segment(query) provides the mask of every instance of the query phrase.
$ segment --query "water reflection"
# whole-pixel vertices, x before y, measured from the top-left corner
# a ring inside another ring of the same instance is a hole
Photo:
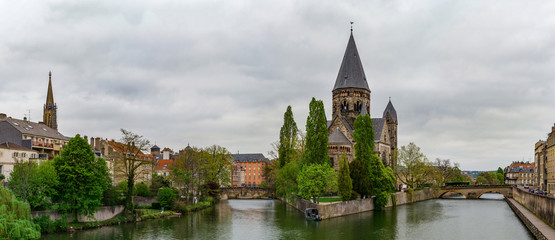
[[[503,200],[497,194],[483,194],[484,198],[499,198],[491,200],[439,199],[404,205],[382,211],[373,211],[331,219],[319,222],[307,221],[301,212],[279,201],[269,200],[234,200],[224,201],[212,208],[177,218],[151,220],[134,224],[126,224],[76,232],[71,236],[67,234],[58,234],[46,235],[44,239],[210,239],[371,239],[534,239]]]

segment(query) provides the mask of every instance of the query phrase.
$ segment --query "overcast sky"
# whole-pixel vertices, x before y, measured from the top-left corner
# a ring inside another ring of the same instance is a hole
[[[492,170],[514,161],[533,160],[535,141],[544,139],[555,122],[555,4],[547,1],[261,1],[95,1],[0,1],[0,111],[20,120],[30,109],[32,121],[41,121],[48,86],[48,71],[52,71],[54,99],[58,107],[58,123],[60,132],[67,136],[82,135],[120,139],[120,127],[143,135],[158,146],[180,150],[189,144],[201,147],[217,144],[226,147],[233,153],[269,152],[271,143],[279,139],[279,132],[287,104],[292,106],[296,123],[304,130],[311,97],[324,100],[327,116],[331,119],[331,93],[349,37],[349,21],[354,21],[354,35],[371,91],[371,116],[380,118],[390,96],[399,116],[399,146],[415,142],[430,159],[447,158],[459,163],[465,170]]]

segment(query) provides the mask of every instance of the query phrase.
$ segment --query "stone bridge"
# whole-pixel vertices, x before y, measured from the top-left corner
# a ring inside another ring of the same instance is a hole
[[[513,191],[512,185],[469,185],[467,186],[446,186],[442,187],[436,196],[436,198],[441,198],[447,193],[452,192],[456,192],[461,194],[467,198],[465,199],[478,199],[482,194],[487,193],[493,192],[502,194],[506,198],[512,198],[513,194],[512,189]]]
[[[274,191],[268,188],[250,187],[232,187],[228,188],[220,188],[220,200],[233,199],[257,199],[270,198],[274,198]]]

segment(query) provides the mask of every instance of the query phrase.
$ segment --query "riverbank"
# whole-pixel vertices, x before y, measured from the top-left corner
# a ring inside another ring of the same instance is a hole
[[[555,230],[550,226],[543,221],[533,213],[531,212],[519,203],[513,199],[505,198],[506,201],[511,208],[520,219],[535,237],[542,240],[555,239]]]
[[[374,202],[375,198],[373,196],[372,198],[352,200],[343,202],[344,201],[318,204],[301,198],[295,199],[293,203],[283,199],[282,200],[296,209],[304,213],[306,208],[317,208],[319,214],[322,219],[327,219],[365,212],[375,210]],[[390,195],[389,201],[385,208],[390,207],[427,200],[434,198],[433,188],[429,188],[417,191],[399,192],[395,193],[393,200]]]

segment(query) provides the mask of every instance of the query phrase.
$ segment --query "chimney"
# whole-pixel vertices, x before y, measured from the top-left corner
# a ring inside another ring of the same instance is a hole
[[[24,117],[23,120],[26,121],[27,121],[27,117]]]
[[[555,123],[554,126],[552,127],[552,132],[555,132]],[[1,116],[0,116],[0,119],[1,119]],[[0,114],[1,115],[1,114]]]
[[[85,134],[84,139],[86,141],[88,141],[88,138]]]
[[[4,119],[8,117],[7,116],[5,113],[0,113],[0,119]]]
[[[94,137],[91,137],[90,140],[91,149],[95,149],[95,141],[94,143],[95,139]]]

